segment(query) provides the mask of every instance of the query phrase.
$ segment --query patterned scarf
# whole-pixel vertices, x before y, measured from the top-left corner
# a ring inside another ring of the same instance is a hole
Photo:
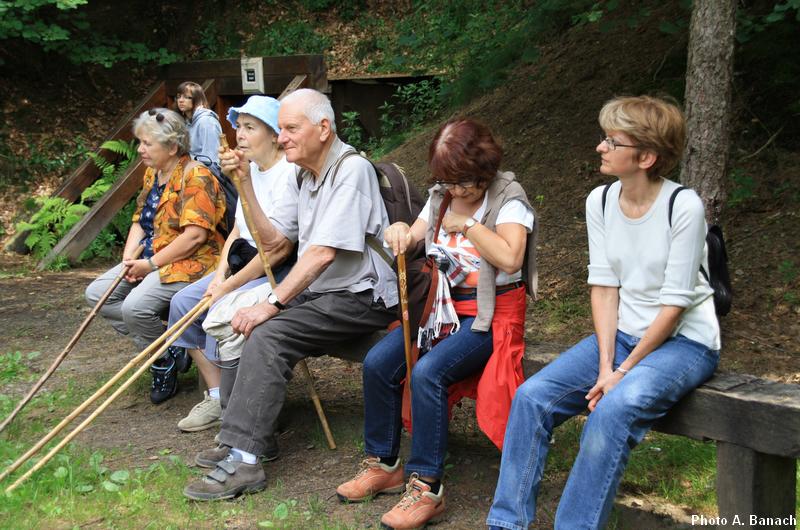
[[[468,273],[453,254],[449,248],[438,243],[433,243],[428,253],[438,265],[435,273],[439,275],[436,294],[431,311],[425,325],[420,327],[418,337],[418,346],[420,353],[428,352],[433,346],[435,342],[457,332],[460,327],[460,321],[453,304],[450,294],[450,286],[459,284],[465,279]]]

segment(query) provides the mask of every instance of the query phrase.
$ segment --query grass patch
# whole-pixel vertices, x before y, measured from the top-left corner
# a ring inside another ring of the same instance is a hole
[[[0,354],[0,384],[9,382],[16,379],[29,372],[27,361],[30,361],[40,356],[40,352],[36,351],[23,355],[20,351],[10,352],[11,353]]]

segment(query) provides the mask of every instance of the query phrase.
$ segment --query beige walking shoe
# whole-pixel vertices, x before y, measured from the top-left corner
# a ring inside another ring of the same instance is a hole
[[[221,415],[222,413],[219,399],[214,399],[209,396],[208,392],[204,392],[204,397],[203,401],[195,405],[191,410],[188,416],[179,421],[178,428],[185,432],[196,432],[221,425]]]
[[[388,512],[381,519],[382,528],[392,530],[411,530],[423,527],[434,518],[443,513],[445,509],[444,498],[444,486],[440,485],[439,494],[433,494],[429,485],[421,481],[416,473],[412,473],[407,484],[405,493],[400,501]]]
[[[353,479],[340,485],[336,490],[338,498],[343,502],[361,502],[381,493],[398,493],[402,491],[405,482],[399,458],[393,467],[380,463],[380,459],[376,457],[369,457],[362,461],[362,469]]]

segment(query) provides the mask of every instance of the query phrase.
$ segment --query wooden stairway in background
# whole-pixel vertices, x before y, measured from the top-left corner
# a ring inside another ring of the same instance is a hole
[[[161,67],[161,79],[137,104],[132,111],[118,122],[104,141],[113,140],[129,141],[133,138],[132,123],[139,114],[153,107],[174,107],[174,94],[180,82],[194,80],[203,86],[210,108],[216,112],[230,144],[235,146],[235,132],[225,118],[230,107],[241,104],[247,96],[242,90],[240,62],[237,58],[174,64]],[[145,167],[138,157],[130,163],[126,172],[38,264],[38,269],[43,269],[60,255],[74,262],[115,215],[141,188]],[[325,65],[322,55],[298,55],[261,58],[264,75],[264,85],[266,94],[285,94],[303,86],[327,92],[328,88]],[[100,170],[88,157],[52,196],[61,197],[72,202],[76,201],[84,190],[100,176]],[[24,242],[28,233],[20,233],[6,246],[20,253],[28,252]],[[98,148],[97,153],[112,161],[118,155]]]

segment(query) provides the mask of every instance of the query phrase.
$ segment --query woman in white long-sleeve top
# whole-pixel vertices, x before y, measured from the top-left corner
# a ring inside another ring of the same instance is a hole
[[[676,195],[670,224],[668,199],[679,185],[663,178],[678,162],[685,142],[685,120],[680,110],[670,102],[648,97],[623,97],[606,102],[598,118],[605,135],[596,148],[601,157],[600,173],[619,178],[609,187],[594,188],[585,204],[590,253],[589,278],[595,333],[574,346],[528,380],[517,391],[507,427],[499,480],[486,524],[493,528],[527,529],[535,517],[536,499],[553,428],[588,408],[590,412],[581,437],[580,448],[557,509],[554,526],[558,529],[591,529],[604,527],[631,449],[639,443],[657,419],[663,416],[676,402],[711,376],[719,361],[720,337],[711,288],[699,269],[706,261],[704,208],[701,199],[690,189]]]

